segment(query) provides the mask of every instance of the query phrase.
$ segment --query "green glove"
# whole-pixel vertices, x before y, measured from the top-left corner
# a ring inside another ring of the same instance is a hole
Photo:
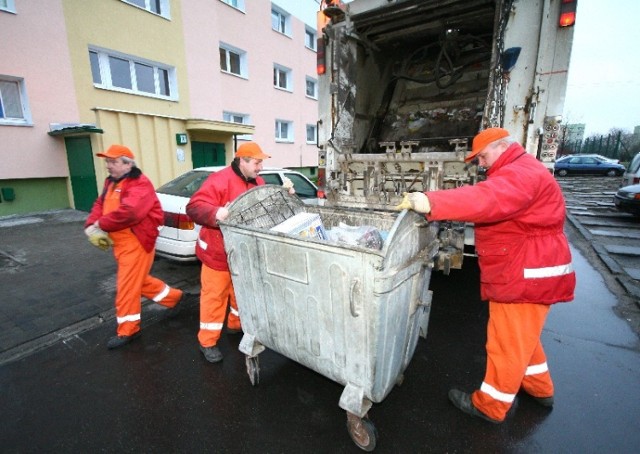
[[[108,250],[113,244],[113,242],[106,232],[102,230],[94,225],[91,225],[85,229],[85,233],[87,236],[90,243],[94,246],[104,251]]]
[[[113,241],[110,238],[106,233],[102,231],[102,233],[94,233],[88,237],[90,243],[100,249],[106,251],[113,245]]]

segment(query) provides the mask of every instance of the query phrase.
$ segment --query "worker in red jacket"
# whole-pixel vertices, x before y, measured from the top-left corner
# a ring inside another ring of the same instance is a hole
[[[96,155],[105,159],[109,177],[105,180],[102,194],[95,202],[85,223],[85,231],[91,243],[106,251],[112,245],[117,267],[115,308],[117,323],[117,335],[108,340],[107,347],[113,349],[126,345],[139,335],[141,315],[141,295],[170,309],[167,316],[177,316],[178,306],[184,294],[181,290],[172,288],[159,279],[149,275],[154,260],[156,239],[159,233],[159,228],[163,223],[163,212],[151,181],[146,177],[136,165],[133,154],[130,149],[122,145],[113,145],[104,152]]]
[[[217,221],[224,221],[229,215],[227,205],[247,190],[266,183],[258,174],[263,169],[263,160],[271,157],[262,151],[258,144],[250,141],[239,146],[230,166],[209,176],[198,191],[191,197],[186,209],[187,215],[202,226],[196,246],[196,254],[202,263],[201,274],[200,317],[200,326],[198,337],[201,351],[207,361],[214,363],[221,361],[223,356],[217,344],[223,327],[227,310],[230,304],[226,330],[231,333],[241,333],[241,324],[221,231]]]
[[[487,169],[487,179],[474,185],[447,190],[407,194],[399,208],[409,208],[427,215],[428,220],[466,221],[475,223],[475,241],[480,273],[482,299],[490,301],[486,348],[487,362],[484,380],[479,389],[470,394],[454,389],[450,390],[449,397],[453,404],[465,413],[496,423],[503,421],[520,389],[540,404],[549,407],[553,406],[554,388],[540,337],[550,306],[555,303],[573,300],[576,281],[569,246],[563,230],[566,213],[563,195],[553,176],[536,158],[529,154],[503,128],[488,128],[474,138],[471,152],[464,161],[478,160],[479,165]]]

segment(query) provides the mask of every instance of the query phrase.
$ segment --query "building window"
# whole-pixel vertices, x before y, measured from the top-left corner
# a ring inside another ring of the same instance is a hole
[[[291,36],[291,20],[290,15],[283,10],[272,6],[271,12],[272,24],[272,29],[287,36]]]
[[[222,2],[227,4],[239,10],[244,12],[245,10],[245,1],[243,0],[221,0]]]
[[[292,91],[292,73],[291,69],[278,65],[274,65],[273,75],[273,79],[274,87],[289,91]]]
[[[227,122],[235,123],[240,124],[244,124],[246,125],[251,124],[250,116],[246,114],[235,113],[233,112],[223,111],[223,120]],[[235,136],[240,140],[252,140],[252,134],[243,134]]]
[[[315,124],[307,124],[306,127],[306,142],[309,144],[313,143],[313,144],[317,143],[317,128]]]
[[[314,30],[309,27],[305,27],[305,46],[310,49],[314,51],[316,51],[317,40],[317,36],[315,30]]]
[[[6,11],[9,12],[16,13],[15,4],[15,0],[0,0],[0,10]]]
[[[307,76],[306,79],[306,96],[315,99],[317,99],[317,80]]]
[[[222,71],[228,73],[247,78],[247,63],[246,52],[242,51],[238,49],[224,44],[220,44],[219,52],[220,54],[220,66]]]
[[[275,137],[277,142],[293,142],[294,138],[293,137],[293,123],[289,121],[280,120],[276,120],[275,125]]]
[[[154,97],[177,99],[176,80],[175,69],[165,65],[114,52],[104,50],[90,49],[89,54],[94,86],[100,88]]]
[[[24,79],[10,78],[2,76],[0,79],[0,125],[23,125],[30,124],[31,120],[25,92]]]
[[[124,2],[135,6],[166,18],[170,18],[169,0],[122,0]]]

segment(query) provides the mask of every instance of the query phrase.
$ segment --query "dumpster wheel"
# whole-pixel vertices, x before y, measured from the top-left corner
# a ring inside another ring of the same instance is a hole
[[[354,414],[347,412],[347,427],[350,436],[354,443],[360,448],[365,451],[370,452],[375,449],[378,435],[374,425],[368,418],[366,414],[363,418],[361,418]]]
[[[250,381],[253,386],[257,386],[259,383],[259,361],[257,356],[253,357],[247,355],[245,360],[246,366]]]

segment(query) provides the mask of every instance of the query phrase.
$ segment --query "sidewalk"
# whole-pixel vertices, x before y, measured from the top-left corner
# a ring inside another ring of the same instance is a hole
[[[50,345],[73,334],[87,330],[99,324],[112,321],[114,316],[115,274],[116,268],[112,253],[101,251],[88,243],[83,231],[83,224],[88,213],[69,209],[18,216],[0,217],[0,285],[4,297],[0,306],[0,365]],[[171,285],[194,292],[199,292],[197,264],[183,265],[157,260],[151,272]],[[159,314],[163,309],[156,305],[145,304],[143,312],[143,322],[149,322],[154,313]]]

